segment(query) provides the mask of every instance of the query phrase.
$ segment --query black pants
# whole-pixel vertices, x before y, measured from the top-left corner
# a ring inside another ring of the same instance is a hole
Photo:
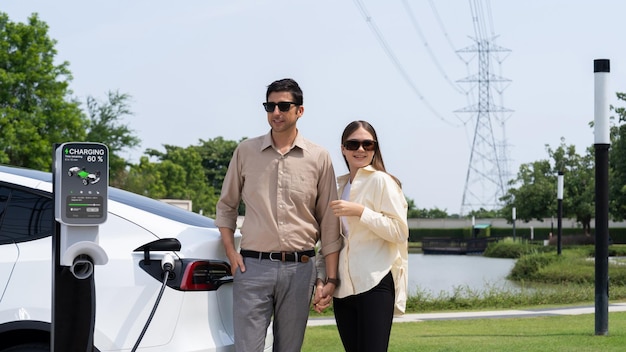
[[[395,288],[392,275],[388,273],[379,284],[367,292],[343,298],[333,298],[333,305],[337,326],[345,351],[350,352],[376,352],[387,351],[393,318],[395,298]]]

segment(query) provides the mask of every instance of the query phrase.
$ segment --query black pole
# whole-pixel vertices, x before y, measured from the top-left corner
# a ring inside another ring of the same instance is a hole
[[[563,208],[562,204],[563,200],[559,198],[558,203],[558,208],[557,229],[557,254],[561,256],[562,248],[562,208]]]
[[[512,228],[513,232],[513,240],[515,243],[516,237],[516,221],[514,218],[513,220]]]
[[[563,180],[564,176],[563,175],[563,171],[558,171],[557,196],[558,201],[557,218],[557,254],[561,256],[562,248],[562,228],[563,206]]]
[[[595,144],[595,156],[596,168],[595,172],[596,182],[596,205],[595,228],[595,293],[596,315],[596,335],[608,335],[608,288],[609,284],[608,269],[608,165],[609,145],[601,145]]]
[[[81,351],[92,352],[94,344],[93,340],[95,325],[95,289],[94,274],[85,279],[79,279],[74,276],[67,266],[61,266],[61,224],[53,218],[52,251],[52,287],[51,332],[51,352]],[[56,158],[56,150],[61,144],[53,144],[53,195],[55,191],[55,171],[54,162]],[[55,207],[57,202],[53,202]]]
[[[610,63],[608,59],[594,60],[595,92],[594,130],[595,170],[595,296],[595,335],[608,335],[608,296],[609,288],[608,265],[608,229],[609,189],[608,185],[609,175],[609,150],[610,144],[609,121],[609,110],[607,86],[610,69]]]

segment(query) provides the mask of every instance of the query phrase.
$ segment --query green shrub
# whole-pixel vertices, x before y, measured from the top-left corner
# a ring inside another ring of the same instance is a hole
[[[466,287],[456,287],[453,293],[441,292],[437,295],[424,291],[408,297],[407,304],[407,312],[412,313],[420,312],[477,309],[505,309],[519,307],[541,306],[546,305],[588,304],[594,301],[595,295],[594,285],[565,283],[560,285],[527,286],[522,282],[520,290],[513,290],[497,288],[488,288],[479,292]],[[623,301],[626,297],[626,287],[617,285],[609,290],[609,299],[613,301]]]
[[[553,261],[548,265],[539,268],[533,276],[535,282],[558,284],[568,283],[579,284],[594,284],[594,279],[595,263],[587,255],[585,248],[564,251],[561,256],[558,256],[558,260]]]
[[[613,244],[609,246],[609,256],[619,257],[623,257],[626,256],[626,245],[620,244]],[[594,254],[595,252],[595,246],[594,248]]]
[[[522,255],[516,262],[511,272],[507,278],[511,280],[540,283],[557,284],[595,284],[595,248],[592,246],[573,246],[568,248],[564,248],[560,256],[556,252],[542,253],[532,253]],[[621,259],[613,256],[609,258],[609,284],[613,286],[620,285],[626,285],[626,259]],[[621,253],[624,248],[620,247],[613,252]]]
[[[554,251],[556,248],[532,243],[528,241],[522,240],[514,241],[510,238],[506,238],[495,242],[490,243],[483,254],[484,257],[499,258],[508,258],[515,259],[519,258],[523,255],[540,252],[547,252]]]
[[[519,258],[507,278],[518,281],[522,281],[526,280],[535,281],[536,277],[541,269],[550,264],[563,258],[555,253],[532,253],[530,254],[524,255]]]
[[[615,262],[613,261],[609,261],[609,284],[611,288],[617,286],[621,286],[626,287],[626,262],[622,261]]]

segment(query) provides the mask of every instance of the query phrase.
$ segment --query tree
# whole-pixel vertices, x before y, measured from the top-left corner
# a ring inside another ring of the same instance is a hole
[[[145,151],[138,165],[130,165],[129,171],[122,188],[126,190],[153,198],[167,198],[192,200],[193,211],[210,215],[214,214],[224,178],[233,153],[238,144],[236,141],[224,140],[221,136],[208,140],[200,140],[199,144],[184,148],[170,145],[164,145],[165,152],[149,149]],[[242,203],[240,210],[242,215],[244,210]],[[151,162],[151,158],[157,161]]]
[[[610,162],[609,172],[610,172],[609,194],[610,204],[610,210],[613,220],[620,221],[626,219],[626,123],[626,108],[622,107],[615,107],[611,106],[611,110],[617,113],[618,117],[616,122],[612,116],[615,125],[611,126],[611,146],[609,158]],[[618,100],[626,101],[626,93],[617,93]]]
[[[145,154],[158,158],[158,162],[150,162],[148,157],[141,157],[139,165],[131,165],[128,178],[124,188],[129,191],[144,195],[155,199],[164,198],[192,200],[193,211],[214,214],[218,198],[214,188],[206,182],[205,171],[201,163],[201,158],[194,146],[185,148],[165,144],[166,153],[163,153],[153,149],[148,149]]]
[[[505,195],[501,200],[506,204],[500,213],[506,214],[512,214],[512,208],[516,207],[516,218],[527,222],[533,219],[541,220],[545,217],[549,217],[556,209],[555,199],[556,197],[556,177],[548,160],[542,160],[520,165],[516,178],[509,182],[509,189]],[[519,184],[518,188],[514,187]]]
[[[438,209],[440,208],[436,207],[432,209],[426,211],[426,217],[429,218],[445,218],[449,217],[449,216],[446,210]]]
[[[215,189],[216,201],[221,193],[222,185],[232,156],[238,144],[247,138],[242,138],[239,142],[227,140],[220,136],[213,139],[205,140],[200,140],[200,144],[195,147],[201,158],[206,177],[207,184]],[[241,201],[238,208],[238,212],[241,216],[245,214],[245,204]]]
[[[225,140],[221,137],[215,137],[217,138],[206,140],[200,140],[200,144],[194,147],[202,158],[202,165],[205,170],[206,177],[208,184],[214,188],[219,193],[221,192],[222,184],[232,156],[239,142]],[[242,138],[239,143],[245,139],[247,138]]]
[[[410,198],[406,198],[408,207],[408,211],[407,218],[420,218],[424,219],[429,218],[445,218],[449,217],[446,210],[442,210],[436,207],[433,209],[428,210],[427,208],[419,209],[417,208],[414,200]]]
[[[192,199],[194,203],[194,210],[198,212],[201,210],[210,214],[215,214],[215,206],[217,199],[215,188],[207,183],[205,175],[206,171],[202,165],[202,159],[199,153],[194,147],[182,148],[178,147],[166,146],[167,154],[162,157],[166,166],[168,161],[182,168],[181,177],[185,177],[185,182],[184,186],[175,187],[176,185],[168,182],[168,197],[175,198]]]
[[[138,165],[131,165],[128,176],[124,184],[124,189],[153,198],[163,198],[186,199],[192,200],[193,211],[214,214],[224,178],[234,151],[239,142],[225,140],[221,137],[207,140],[200,140],[199,144],[184,148],[170,145],[164,145],[165,153],[151,148],[146,150]],[[240,214],[244,213],[243,202],[240,206]],[[157,159],[151,163],[150,158]]]
[[[110,155],[109,161],[110,171],[110,185],[118,187],[124,184],[127,173],[126,168],[128,164],[126,160],[120,156],[121,152],[127,149],[135,147],[140,144],[140,140],[127,125],[120,122],[121,119],[133,115],[129,105],[130,95],[109,91],[107,96],[108,100],[104,102],[100,102],[90,95],[86,102],[86,108],[88,116],[88,132],[86,138],[87,141],[104,143],[108,147]]]
[[[130,166],[128,177],[126,179],[123,188],[128,191],[156,199],[162,198],[166,198],[167,194],[167,189],[160,171],[158,163],[151,162],[147,156],[142,156],[138,164]]]
[[[566,146],[562,138],[561,146],[554,150],[548,148],[549,155],[553,158],[555,167],[553,171],[556,175],[560,171],[564,172],[563,193],[563,211],[565,215],[570,218],[575,218],[582,226],[583,230],[586,235],[590,235],[591,231],[591,220],[595,215],[595,170],[593,149],[590,147],[586,149],[586,153],[582,156],[576,153],[575,146]]]
[[[509,191],[500,199],[506,203],[501,213],[506,214],[512,214],[512,208],[516,207],[517,218],[526,221],[534,219],[541,220],[553,216],[557,210],[557,175],[560,170],[564,173],[564,184],[563,209],[564,217],[574,218],[581,223],[584,233],[588,235],[590,231],[590,224],[595,212],[594,200],[595,180],[593,158],[589,147],[584,156],[577,155],[574,145],[567,146],[562,137],[560,147],[553,149],[546,145],[546,149],[551,160],[543,160],[521,165],[516,178],[509,182]],[[515,185],[520,185],[516,189]]]
[[[29,18],[27,24],[11,22],[6,13],[0,13],[0,132],[0,163],[33,168],[41,170],[49,170],[52,162],[52,144],[73,140],[84,140],[87,125],[80,110],[78,102],[70,98],[69,84],[72,78],[68,61],[55,65],[56,41],[49,38],[47,25],[34,14]]]
[[[481,208],[477,210],[473,210],[468,213],[467,217],[472,217],[486,219],[491,218],[495,218],[504,217],[500,210],[488,210],[481,207]]]

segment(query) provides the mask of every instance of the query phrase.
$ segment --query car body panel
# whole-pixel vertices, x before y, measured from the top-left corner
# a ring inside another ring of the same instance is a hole
[[[51,285],[51,262],[49,258],[51,254],[51,242],[48,238],[16,244],[20,253],[19,259],[15,263],[12,274],[0,303],[0,321],[5,321],[7,316],[27,316],[34,320],[50,321]],[[48,256],[34,256],[33,253],[40,253],[45,250],[50,253]],[[29,280],[20,280],[19,277],[27,277]],[[16,313],[16,309],[20,309],[20,314]],[[41,311],[46,311],[46,314],[41,315]]]
[[[0,302],[1,302],[8,282],[13,271],[13,269],[18,257],[18,249],[16,245],[9,244],[0,246]]]
[[[109,188],[108,214],[107,221],[99,226],[98,243],[107,253],[108,263],[94,266],[96,321],[94,333],[94,344],[101,351],[127,351],[132,348],[149,318],[162,284],[139,267],[145,253],[134,250],[159,238],[178,238],[182,249],[172,254],[177,258],[206,259],[227,261],[219,233],[212,220],[170,205]],[[233,349],[234,330],[232,324],[232,283],[226,283],[214,291],[183,291],[166,287],[159,305],[141,342],[139,351],[228,351]],[[52,238],[48,236],[40,239],[15,243],[0,244],[0,305],[0,332],[6,332],[7,328],[30,322],[38,326],[51,321],[52,287]],[[33,172],[0,166],[0,185],[10,184],[47,193],[51,198],[52,182],[50,173],[37,172],[34,178],[22,176]],[[141,203],[138,208],[115,201],[127,197]],[[150,252],[150,259],[160,260],[165,252]],[[266,350],[271,350],[272,334],[270,324]],[[237,230],[235,240],[238,247],[241,237]],[[156,214],[165,214],[169,219]]]

